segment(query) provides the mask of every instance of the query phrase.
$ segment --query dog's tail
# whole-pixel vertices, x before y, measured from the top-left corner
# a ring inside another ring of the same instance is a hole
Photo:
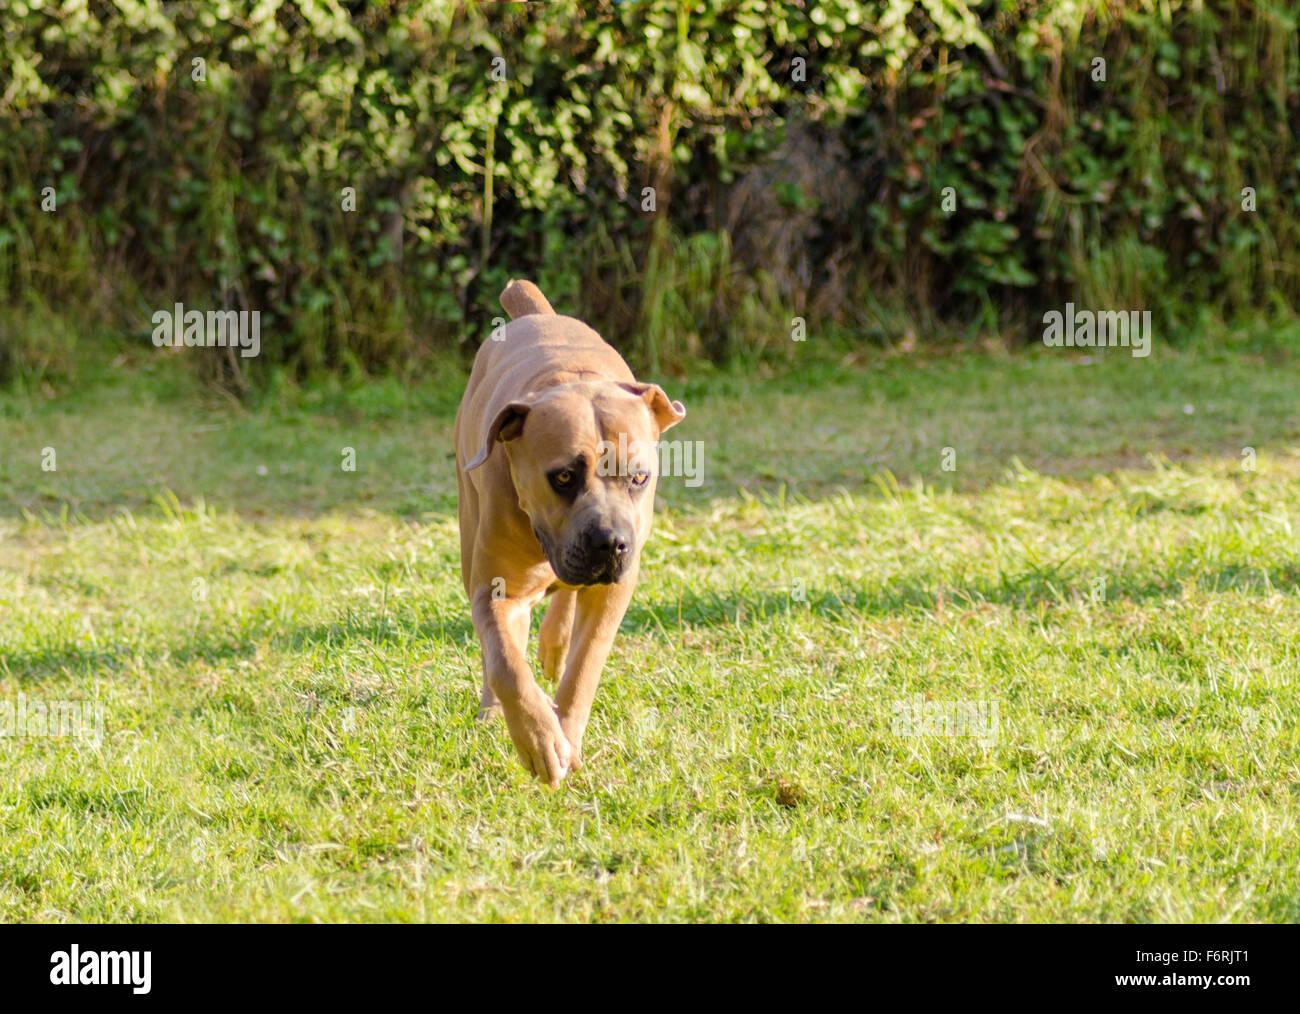
[[[532,314],[547,314],[554,315],[555,311],[537,286],[529,280],[512,279],[500,295],[500,303],[513,319]]]

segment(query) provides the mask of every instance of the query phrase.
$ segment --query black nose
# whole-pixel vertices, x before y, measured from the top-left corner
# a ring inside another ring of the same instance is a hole
[[[627,533],[614,529],[596,529],[591,532],[588,542],[589,551],[594,556],[615,560],[619,560],[627,555],[631,547],[631,539]]]

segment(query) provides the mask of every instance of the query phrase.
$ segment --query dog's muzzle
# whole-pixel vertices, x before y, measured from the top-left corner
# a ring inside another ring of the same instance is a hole
[[[556,546],[546,533],[534,527],[534,531],[557,577],[567,585],[594,585],[615,583],[627,572],[635,551],[635,538],[631,532],[617,527],[592,527],[562,546]]]

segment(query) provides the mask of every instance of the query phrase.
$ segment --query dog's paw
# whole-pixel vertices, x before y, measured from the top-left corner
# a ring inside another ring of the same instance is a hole
[[[563,674],[563,668],[568,654],[568,645],[549,645],[544,643],[539,645],[538,656],[541,671],[545,680],[553,685],[558,685]]]
[[[582,766],[582,747],[586,724],[586,719],[580,720],[575,716],[566,716],[556,706],[555,711],[556,717],[560,724],[561,729],[569,743],[572,751],[570,759],[570,771],[578,771]]]
[[[572,771],[575,752],[565,735],[551,703],[540,693],[515,706],[506,709],[504,713],[513,743],[525,769],[552,788],[557,788],[562,780]]]
[[[475,716],[476,721],[482,723],[490,723],[504,714],[503,709],[500,703],[498,702],[490,705],[481,706]]]

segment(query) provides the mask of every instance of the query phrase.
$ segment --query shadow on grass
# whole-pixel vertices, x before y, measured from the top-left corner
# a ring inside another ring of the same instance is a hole
[[[1267,567],[1244,563],[1224,565],[1213,571],[1176,571],[1154,581],[1126,571],[1105,571],[1089,574],[1084,584],[1068,578],[1054,579],[1051,572],[1035,571],[1018,576],[1004,575],[1001,581],[972,582],[956,586],[916,579],[867,589],[844,586],[838,589],[805,588],[798,599],[792,590],[776,588],[752,590],[728,596],[713,592],[688,591],[675,598],[640,604],[635,598],[624,620],[623,630],[639,633],[665,631],[681,624],[690,626],[749,625],[774,617],[809,611],[820,617],[850,615],[877,617],[934,611],[941,601],[948,609],[959,610],[987,604],[1024,609],[1065,605],[1091,599],[1094,581],[1103,580],[1107,603],[1127,602],[1139,603],[1180,597],[1189,580],[1201,591],[1214,592],[1234,591],[1261,592],[1271,589],[1293,590],[1300,585],[1300,560]]]
[[[196,661],[217,667],[255,659],[264,639],[259,635],[237,638],[211,631],[188,644],[172,649],[145,651],[129,645],[105,649],[86,649],[75,646],[46,646],[5,653],[0,660],[0,673],[25,682],[89,675],[100,677],[129,670],[145,671],[166,664],[183,669]],[[268,645],[273,652],[299,653],[309,650],[365,643],[380,645],[421,640],[466,646],[477,642],[467,608],[461,613],[455,612],[439,617],[405,617],[400,614],[372,618],[342,617],[336,622],[311,625],[285,632],[270,632]]]
[[[125,644],[119,648],[88,650],[73,646],[46,646],[5,653],[0,662],[0,674],[33,682],[65,676],[93,675],[99,677],[120,673],[128,669],[145,670],[164,664],[184,665],[200,660],[213,665],[252,659],[256,654],[257,644],[245,639],[224,639],[212,637],[202,639],[181,649],[145,652]]]
[[[1245,445],[1272,452],[1300,440],[1293,408],[1296,371],[1290,355],[1278,364],[1208,349],[1173,355],[1139,377],[1125,358],[989,357],[881,357],[846,367],[837,355],[783,367],[775,376],[761,377],[746,367],[698,374],[692,383],[670,386],[687,401],[692,415],[672,436],[708,449],[702,486],[664,483],[661,495],[673,506],[706,510],[743,492],[818,500],[844,489],[867,497],[879,494],[873,476],[887,470],[905,487],[920,479],[933,489],[972,492],[998,485],[1016,459],[1042,474],[1071,479],[1147,468],[1150,455],[1176,462],[1211,457],[1239,463]],[[255,518],[376,512],[403,519],[455,516],[456,474],[450,430],[465,379],[458,366],[414,386],[379,379],[350,388],[285,389],[236,410],[197,385],[115,370],[71,397],[52,400],[0,395],[0,470],[0,521],[70,516],[96,522],[124,511],[147,511],[160,493]],[[963,449],[960,472],[940,468],[939,449],[947,443]],[[355,473],[341,471],[338,450],[354,446],[360,465]],[[43,471],[41,453],[57,445],[59,471]],[[1270,347],[1291,348],[1295,332],[1289,330]]]
[[[776,617],[808,611],[819,617],[857,616],[878,618],[934,611],[941,601],[953,611],[987,604],[1030,610],[1090,600],[1094,581],[1103,578],[1107,603],[1139,603],[1179,598],[1189,582],[1205,592],[1291,590],[1300,587],[1300,559],[1264,568],[1248,563],[1227,564],[1212,571],[1183,570],[1154,581],[1124,570],[1090,574],[1084,584],[1040,570],[991,581],[952,586],[915,579],[872,588],[806,589],[801,599],[778,587],[727,594],[687,591],[676,598],[643,603],[634,598],[621,628],[628,633],[665,633],[677,627],[752,626]],[[260,637],[230,638],[215,632],[182,647],[161,652],[142,652],[128,645],[115,650],[54,646],[7,653],[0,662],[0,672],[32,683],[61,675],[104,674],[167,664],[183,667],[198,660],[214,666],[256,658]],[[425,641],[468,648],[478,644],[467,607],[438,616],[391,614],[371,618],[343,617],[332,623],[319,623],[269,635],[271,650],[295,653],[367,643],[379,646]],[[540,619],[542,609],[534,610],[534,628]]]
[[[467,603],[463,610],[448,616],[421,619],[395,614],[364,620],[352,618],[339,622],[300,628],[290,634],[273,638],[273,647],[298,651],[334,646],[338,642],[362,641],[374,644],[393,643],[409,643],[414,640],[426,640],[445,645],[450,644],[466,646],[477,642]]]

